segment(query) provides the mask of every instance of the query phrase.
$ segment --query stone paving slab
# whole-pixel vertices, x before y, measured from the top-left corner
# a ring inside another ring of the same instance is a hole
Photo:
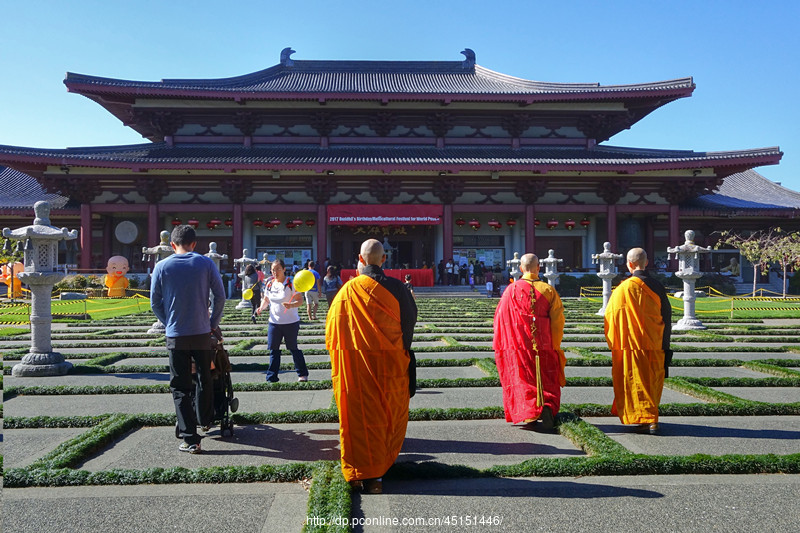
[[[714,387],[715,390],[736,396],[744,399],[762,402],[775,403],[793,403],[800,402],[800,387]]]
[[[53,450],[60,444],[77,436],[86,431],[86,428],[61,428],[19,429],[9,429],[5,428],[3,434],[4,468],[14,468],[25,467]]]
[[[584,419],[598,428],[632,452],[651,455],[681,455],[704,454],[713,455],[736,454],[767,454],[772,453],[780,455],[800,453],[800,416],[726,417],[659,417],[660,435],[654,436],[636,433],[634,426],[621,424],[618,418],[600,418],[588,417]]]
[[[308,499],[308,493],[300,483],[252,483],[248,484],[227,484],[161,485],[4,489],[3,495],[5,511],[3,529],[4,533],[63,533],[67,532],[166,533],[193,531],[211,531],[218,533],[299,533],[306,518]]]
[[[600,532],[686,532],[709,531],[745,532],[758,531],[793,531],[800,522],[800,509],[795,500],[800,487],[800,476],[794,475],[683,475],[679,476],[633,476],[566,478],[491,478],[444,480],[385,480],[382,495],[356,495],[353,502],[354,518],[372,521],[367,525],[354,527],[354,533],[371,532],[409,533],[423,531],[562,532],[571,533]],[[500,524],[467,526],[463,522],[469,517],[496,517]],[[455,517],[456,525],[446,525],[442,520],[446,517]],[[418,519],[424,521],[418,525],[400,524]],[[396,518],[399,525],[385,525]]]
[[[169,383],[169,373],[119,373],[117,374],[95,374],[40,377],[21,377],[5,376],[4,383],[6,387],[15,386],[85,386],[108,385],[153,385]],[[466,367],[421,367],[417,369],[417,379],[464,378],[480,378],[487,377],[483,371],[474,366]],[[231,372],[232,383],[260,383],[265,381],[266,370],[262,372]],[[310,369],[309,374],[309,381],[331,380],[331,371],[326,369]],[[280,375],[282,380],[291,382],[297,375],[292,371],[283,371]]]
[[[76,395],[54,396],[19,396],[5,401],[4,416],[30,417],[43,415],[56,416],[99,415],[109,413],[128,413],[132,414],[147,413],[157,413],[174,414],[175,410],[171,395],[167,393],[159,394]],[[324,409],[330,407],[333,394],[331,390],[300,391],[237,392],[236,396],[240,401],[239,411],[248,413],[259,412],[276,412]]]
[[[687,377],[732,377],[767,378],[775,376],[739,367],[670,367],[670,377],[676,377],[680,376]],[[565,373],[566,377],[602,377],[611,378],[612,375],[610,366],[604,367],[595,367],[565,366]]]
[[[687,352],[675,351],[673,355],[673,359],[717,359],[730,360],[732,359],[746,361],[757,361],[767,359],[800,359],[800,353],[788,352]]]

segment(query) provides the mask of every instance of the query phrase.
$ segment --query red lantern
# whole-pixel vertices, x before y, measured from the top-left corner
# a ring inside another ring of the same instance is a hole
[[[502,223],[493,218],[487,223],[489,227],[493,228],[496,232],[497,231],[502,227]]]
[[[306,222],[305,222],[308,227],[313,227],[315,224],[315,220],[313,219],[307,219]]]
[[[514,219],[508,219],[506,223],[508,227],[513,228],[517,223],[518,222]]]
[[[541,223],[539,219],[537,218],[535,218],[534,222],[534,226],[536,227],[540,226]]]
[[[253,220],[253,225],[256,227],[260,227],[264,225],[264,224],[263,220],[259,217]]]
[[[459,217],[455,220],[455,224],[460,227],[461,227],[466,223],[464,219]]]
[[[575,221],[571,218],[570,218],[565,221],[565,226],[567,230],[573,230],[576,224]]]
[[[587,218],[589,217],[583,217],[583,218],[580,222],[581,226],[587,230],[590,225],[590,220]]]
[[[222,223],[221,219],[215,217],[210,220],[210,223],[214,225],[215,227],[221,225]]]
[[[474,231],[477,231],[481,226],[480,222],[476,219],[474,218],[470,220],[469,225]]]
[[[187,222],[187,225],[189,225],[195,228],[196,229],[199,225],[199,220],[198,220],[194,218],[190,218]]]
[[[295,226],[293,222],[292,221],[288,221],[286,224],[286,227],[291,230],[292,228],[293,230]]]
[[[553,218],[552,218],[547,222],[546,227],[550,230],[555,229],[558,225],[559,224],[558,221]]]
[[[303,220],[299,218],[296,218],[291,221],[291,223],[295,226],[293,227],[298,227],[302,226],[304,222]]]
[[[281,224],[281,220],[279,218],[275,217],[274,217],[269,220],[269,224],[270,224],[274,227],[276,227],[280,225]]]
[[[214,221],[209,221],[206,225],[209,230],[213,230],[216,226],[213,222]]]
[[[233,221],[231,218],[227,218],[224,222],[225,226],[230,227],[234,226],[233,225]]]
[[[182,224],[182,220],[180,218],[176,217],[171,221],[171,224],[174,226],[178,226]]]

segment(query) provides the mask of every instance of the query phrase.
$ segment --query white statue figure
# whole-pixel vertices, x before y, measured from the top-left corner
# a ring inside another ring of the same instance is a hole
[[[239,270],[238,277],[243,280],[245,276],[244,271],[248,265],[253,265],[254,267],[258,267],[258,259],[247,257],[248,249],[243,249],[243,256],[234,260],[234,264],[238,266]],[[238,305],[237,303],[236,309],[245,309],[252,308],[252,304],[250,300],[245,299],[244,295]]]
[[[519,252],[514,252],[511,260],[506,261],[507,266],[510,268],[510,274],[515,282],[519,280],[523,273],[519,269],[520,260],[519,257]]]
[[[222,259],[228,259],[227,254],[219,254],[217,251],[217,242],[209,242],[209,252],[204,255],[212,260],[215,264],[219,272],[220,269],[220,264]]]

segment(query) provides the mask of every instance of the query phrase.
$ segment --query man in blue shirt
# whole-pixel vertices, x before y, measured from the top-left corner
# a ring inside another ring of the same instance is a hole
[[[221,276],[212,260],[193,251],[196,245],[196,233],[190,225],[180,225],[173,230],[170,239],[175,254],[157,263],[153,271],[151,285],[151,306],[156,317],[166,325],[166,345],[169,353],[170,375],[170,386],[177,414],[179,437],[184,439],[178,449],[194,454],[201,452],[200,437],[197,432],[198,420],[205,428],[212,424],[214,415],[213,404],[213,394],[210,370],[213,353],[211,338],[212,331],[221,340],[221,332],[219,328],[225,301],[225,296]],[[192,359],[196,369],[196,411],[192,404]],[[209,317],[209,293],[211,293],[211,312]]]

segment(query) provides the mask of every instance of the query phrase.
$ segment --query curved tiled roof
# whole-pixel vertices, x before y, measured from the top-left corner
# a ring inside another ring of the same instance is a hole
[[[544,166],[581,169],[595,166],[598,170],[624,167],[639,170],[646,168],[684,168],[696,166],[776,163],[782,155],[778,147],[749,150],[718,152],[705,152],[641,149],[605,146],[598,146],[593,148],[540,146],[516,148],[493,146],[452,146],[443,148],[421,146],[336,145],[326,148],[315,145],[263,145],[247,148],[237,145],[179,145],[170,147],[163,143],[91,148],[41,149],[0,145],[0,161],[36,161],[51,164],[68,164],[103,167],[114,167],[138,164],[159,167],[177,165],[289,166],[293,168],[314,168],[324,165],[346,168],[353,167],[392,165],[416,167],[447,165],[469,167],[497,166],[517,169]]]
[[[758,210],[779,208],[800,210],[800,193],[784,187],[766,178],[754,170],[748,170],[744,172],[733,174],[725,178],[718,191],[714,194],[701,196],[687,203],[685,207],[691,207],[709,209],[737,210]]]
[[[45,200],[50,202],[52,208],[57,209],[63,208],[68,202],[69,198],[57,194],[45,192],[35,178],[14,169],[0,166],[0,208],[11,209],[30,209],[36,201]]]
[[[623,93],[673,92],[689,95],[695,86],[691,77],[651,83],[623,85],[601,85],[597,83],[554,83],[528,80],[502,74],[469,62],[423,61],[298,61],[284,62],[260,71],[240,76],[215,79],[167,79],[157,82],[127,80],[68,73],[64,83],[78,92],[130,90],[144,91],[190,93],[194,92],[245,93],[251,97],[261,94],[279,93],[348,94],[486,95],[579,95],[586,97]]]

